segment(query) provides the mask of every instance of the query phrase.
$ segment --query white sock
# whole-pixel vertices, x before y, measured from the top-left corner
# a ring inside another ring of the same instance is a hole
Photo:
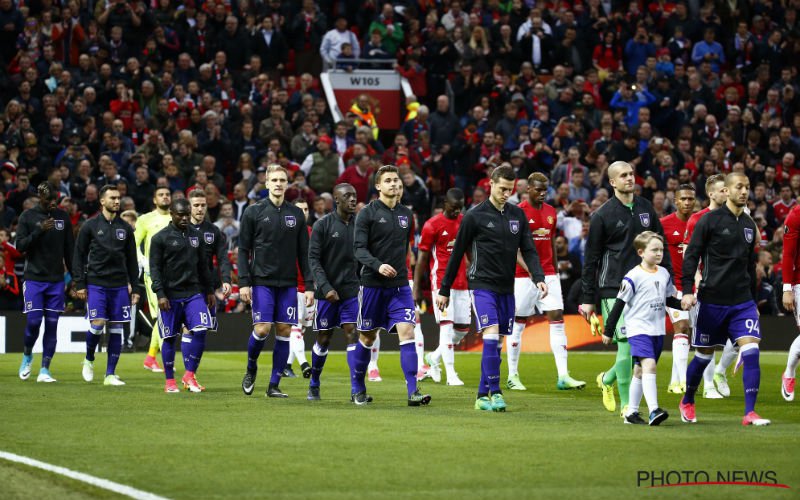
[[[650,414],[658,407],[658,398],[657,396],[658,392],[656,380],[656,374],[648,373],[643,373],[642,378],[642,387],[646,403]]]
[[[418,361],[418,371],[422,370],[425,363],[424,356],[425,346],[424,342],[424,338],[421,327],[421,322],[416,322],[414,330],[414,337],[415,345]]]
[[[300,365],[307,363],[305,352],[304,334],[302,328],[294,327],[293,326],[290,339],[290,352],[297,360]]]
[[[380,333],[376,333],[376,337],[374,342],[371,348],[371,353],[370,362],[368,368],[368,370],[378,369],[378,362],[380,347]]]
[[[715,354],[711,353],[711,361],[706,368],[703,373],[704,387],[704,392],[715,388],[713,381],[714,372],[715,368],[714,358]]]
[[[449,365],[452,368],[454,361],[453,338],[453,324],[448,322],[440,325],[439,334],[439,344],[436,351],[431,354],[431,358],[434,363],[444,362],[445,366]]]
[[[673,356],[673,377],[671,383],[676,382],[685,384],[686,380],[686,375],[688,363],[688,357],[690,348],[687,336],[677,335],[673,338],[672,348]]]
[[[459,344],[469,332],[469,328],[463,329],[455,328],[454,326],[452,344],[455,346]]]
[[[506,344],[508,364],[508,369],[509,377],[518,374],[518,368],[521,348],[522,332],[525,326],[525,323],[521,323],[514,321],[512,329],[512,334],[506,337]]]
[[[642,379],[635,376],[633,376],[631,380],[629,391],[628,413],[625,415],[629,415],[635,412],[638,412],[643,393],[643,388]]]
[[[798,364],[800,361],[800,336],[798,336],[793,342],[790,347],[787,363],[787,366],[784,375],[790,378],[795,378],[796,371]]]
[[[715,373],[717,373],[725,375],[729,366],[735,361],[738,355],[738,350],[730,340],[728,340],[722,352],[720,359],[715,368]]]
[[[565,325],[563,320],[556,322],[549,322],[550,345],[554,357],[558,376],[560,377],[568,375],[568,365],[567,361],[568,357],[567,348],[567,337],[565,333]]]

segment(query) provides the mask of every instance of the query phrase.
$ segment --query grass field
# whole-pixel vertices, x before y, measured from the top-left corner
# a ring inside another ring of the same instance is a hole
[[[786,499],[799,497],[798,437],[800,433],[800,401],[786,404],[779,394],[779,381],[786,354],[762,353],[762,382],[758,411],[774,423],[767,428],[743,428],[740,424],[743,400],[740,376],[730,378],[733,396],[723,401],[698,400],[698,425],[681,424],[677,411],[677,396],[666,394],[671,359],[667,353],[659,369],[660,402],[672,415],[660,428],[623,425],[618,415],[604,411],[594,381],[596,374],[613,363],[613,355],[570,353],[571,373],[589,383],[586,391],[562,392],[555,390],[555,370],[551,355],[522,355],[521,375],[529,390],[523,393],[507,391],[508,414],[481,413],[472,409],[479,364],[478,355],[458,354],[457,368],[467,387],[447,387],[427,382],[424,387],[434,396],[431,407],[407,408],[397,353],[381,354],[382,382],[367,385],[376,402],[360,409],[349,404],[349,382],[344,355],[331,353],[323,375],[322,402],[306,402],[306,379],[286,379],[281,386],[291,397],[287,400],[264,399],[270,355],[262,356],[262,371],[253,397],[244,397],[239,386],[245,363],[244,353],[210,353],[205,356],[198,379],[209,388],[204,394],[163,394],[163,378],[141,369],[141,354],[124,354],[118,372],[128,385],[119,389],[81,381],[79,355],[57,355],[51,368],[58,384],[41,384],[16,378],[20,355],[0,355],[0,449],[172,498],[369,499],[457,498],[560,499],[689,498]],[[109,498],[114,494],[34,469],[0,461],[0,498]],[[639,471],[707,471],[715,481],[717,471],[774,471],[777,482],[789,485],[791,489],[742,486],[704,486],[652,488],[636,485]],[[98,373],[105,364],[105,354],[98,355]]]

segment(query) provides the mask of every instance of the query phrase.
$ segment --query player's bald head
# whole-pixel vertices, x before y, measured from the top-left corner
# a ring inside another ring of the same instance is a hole
[[[725,186],[729,188],[733,187],[736,183],[743,180],[747,180],[749,185],[749,179],[745,173],[739,172],[730,172],[725,178]]]
[[[632,170],[633,168],[630,163],[623,161],[614,161],[608,168],[608,175],[609,179],[615,179],[621,175],[624,172],[628,170]]]
[[[176,198],[171,202],[170,209],[172,212],[179,213],[185,211],[189,211],[190,207],[190,202],[185,198]]]

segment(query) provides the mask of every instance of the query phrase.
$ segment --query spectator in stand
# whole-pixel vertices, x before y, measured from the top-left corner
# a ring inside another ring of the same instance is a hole
[[[788,214],[797,204],[797,200],[793,196],[791,186],[787,185],[782,185],[780,192],[780,198],[773,202],[773,212],[778,224],[782,224]]]
[[[360,46],[356,35],[348,29],[348,20],[343,16],[336,17],[334,29],[327,32],[322,39],[320,50],[321,55],[328,69],[335,66],[342,49],[342,44],[349,44],[352,50],[352,57],[356,59],[360,58]]]

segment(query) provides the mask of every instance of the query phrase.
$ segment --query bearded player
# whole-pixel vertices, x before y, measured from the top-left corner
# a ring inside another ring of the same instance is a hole
[[[708,364],[703,374],[703,384],[704,388],[703,395],[704,399],[720,399],[724,396],[728,396],[730,392],[724,372],[736,356],[736,349],[729,340],[725,346],[718,367],[722,369],[722,374],[718,376],[715,373],[715,367],[713,362]],[[717,174],[709,177],[706,181],[705,189],[709,197],[709,206],[692,215],[687,222],[684,243],[684,250],[688,245],[696,225],[704,215],[725,205],[728,197],[728,192],[726,188],[724,175]],[[696,308],[689,313],[691,317],[696,316]],[[695,276],[695,287],[699,282],[699,276]],[[686,392],[684,387],[682,392]]]
[[[152,282],[149,269],[150,253],[150,248],[152,237],[170,224],[171,218],[169,211],[171,204],[171,193],[168,187],[158,187],[153,194],[154,210],[143,215],[138,219],[134,233],[136,248],[142,252],[144,258],[139,260],[143,263],[144,273],[145,291],[149,307],[151,320],[153,325],[149,350],[143,364],[145,369],[157,372],[163,372],[156,358],[163,342],[159,329],[157,320],[159,311],[158,298],[152,290]]]

